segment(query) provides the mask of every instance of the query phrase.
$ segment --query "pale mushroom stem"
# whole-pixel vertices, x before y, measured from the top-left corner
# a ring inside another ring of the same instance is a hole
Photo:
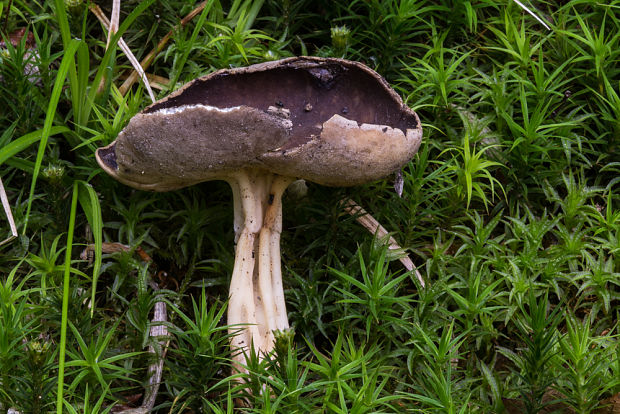
[[[234,193],[235,213],[234,222],[237,242],[234,268],[231,279],[230,294],[228,309],[228,323],[232,336],[231,345],[233,352],[234,369],[238,372],[245,372],[246,356],[252,346],[261,359],[272,351],[274,344],[274,331],[289,328],[284,298],[280,257],[280,235],[282,228],[282,195],[293,179],[254,169],[246,169],[237,173],[228,180]]]
[[[274,195],[271,205],[268,206],[265,216],[265,221],[263,229],[269,232],[267,237],[270,253],[270,275],[271,282],[269,285],[273,294],[275,326],[275,330],[283,330],[289,328],[283,289],[281,265],[280,238],[282,227],[282,196],[287,187],[295,180],[288,177],[276,176],[273,181],[270,194]]]
[[[244,216],[241,201],[241,193],[240,188],[236,180],[229,180],[228,182],[231,187],[233,195],[234,216],[233,227],[235,236],[234,241],[236,246],[240,235],[244,220]]]

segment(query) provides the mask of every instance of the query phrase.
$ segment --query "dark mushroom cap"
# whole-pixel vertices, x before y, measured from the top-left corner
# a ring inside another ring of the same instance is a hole
[[[176,92],[148,107],[133,118],[112,144],[97,151],[97,160],[104,170],[122,182],[137,188],[165,191],[208,180],[230,178],[240,167],[261,168],[278,174],[306,179],[325,185],[344,186],[360,184],[381,178],[396,170],[411,159],[420,145],[422,131],[418,117],[389,86],[383,78],[361,63],[338,59],[300,57],[216,72],[192,81]]]

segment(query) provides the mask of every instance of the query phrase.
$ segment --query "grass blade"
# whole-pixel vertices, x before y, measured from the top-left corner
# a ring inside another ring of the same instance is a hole
[[[0,149],[0,165],[1,165],[15,155],[27,148],[34,143],[40,140],[44,132],[43,130],[37,130],[24,135],[14,140],[10,143]],[[60,126],[50,128],[49,136],[55,135],[60,133],[69,132],[68,128]]]
[[[64,382],[64,376],[66,341],[68,313],[69,288],[71,268],[71,258],[72,246],[79,188],[77,180],[73,186],[73,192],[71,206],[67,239],[65,262],[63,284],[63,292],[61,320],[61,331],[59,348],[58,371],[57,406],[57,414],[62,414]]]
[[[80,186],[87,191],[79,191],[79,201],[85,213],[93,234],[95,247],[95,258],[93,270],[92,281],[91,308],[91,317],[93,316],[95,305],[95,299],[96,287],[102,261],[102,232],[103,224],[100,205],[98,197],[95,191],[91,185],[83,181],[79,181]]]
[[[66,76],[70,67],[73,63],[73,57],[82,41],[76,39],[72,39],[67,49],[65,50],[63,58],[59,68],[50,99],[43,128],[41,132],[41,139],[39,145],[32,178],[24,224],[23,233],[24,235],[27,229],[36,183],[45,151],[47,146],[47,142],[52,132],[52,125]]]

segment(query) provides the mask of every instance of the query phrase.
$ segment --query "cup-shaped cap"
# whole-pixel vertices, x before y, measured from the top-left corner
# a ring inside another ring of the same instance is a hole
[[[222,70],[192,81],[168,97],[153,104],[134,117],[113,143],[97,151],[97,160],[104,170],[122,182],[137,188],[165,191],[208,180],[231,178],[237,170],[244,168],[266,169],[277,174],[307,179],[321,184],[339,186],[355,185],[384,177],[409,161],[420,145],[422,131],[418,117],[389,86],[383,78],[361,63],[338,59],[301,57],[260,64],[242,68]]]

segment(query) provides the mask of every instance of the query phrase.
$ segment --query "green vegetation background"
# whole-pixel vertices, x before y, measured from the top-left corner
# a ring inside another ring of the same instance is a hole
[[[549,31],[512,1],[414,0],[316,1],[260,0],[210,1],[202,13],[180,28],[173,29],[199,3],[194,1],[122,1],[120,34],[140,60],[172,29],[172,38],[147,71],[169,82],[156,96],[163,97],[187,81],[217,69],[296,55],[334,56],[362,61],[383,74],[424,121],[424,140],[418,155],[403,169],[404,196],[396,195],[390,178],[361,188],[333,189],[310,184],[306,197],[285,196],[282,248],[287,306],[295,335],[279,339],[277,353],[261,364],[253,360],[248,381],[254,392],[248,412],[427,412],[450,413],[557,412],[602,413],[620,391],[618,328],[620,276],[620,2],[584,0],[526,2],[550,27]],[[32,413],[55,411],[94,413],[139,405],[151,357],[143,350],[154,341],[148,335],[154,303],[164,299],[169,305],[170,342],[156,405],[156,412],[231,412],[242,390],[230,377],[224,313],[233,258],[231,194],[225,183],[211,182],[172,193],[156,194],[133,190],[104,175],[94,160],[95,148],[109,144],[132,116],[151,101],[137,84],[123,97],[118,88],[131,69],[121,49],[105,50],[107,32],[82,2],[3,0],[0,26],[5,45],[0,52],[0,172],[20,236],[0,249],[0,409]],[[426,288],[342,209],[342,198],[352,197],[390,230],[427,281]],[[129,244],[131,251],[96,255],[101,242]],[[7,37],[23,27],[33,34],[12,47]],[[163,289],[154,293],[147,281],[164,271]],[[95,243],[95,260],[79,259],[87,243]],[[149,269],[137,253],[138,245],[154,259]],[[101,2],[100,7],[109,17],[112,2]],[[1,220],[2,236],[10,234],[7,220]]]

